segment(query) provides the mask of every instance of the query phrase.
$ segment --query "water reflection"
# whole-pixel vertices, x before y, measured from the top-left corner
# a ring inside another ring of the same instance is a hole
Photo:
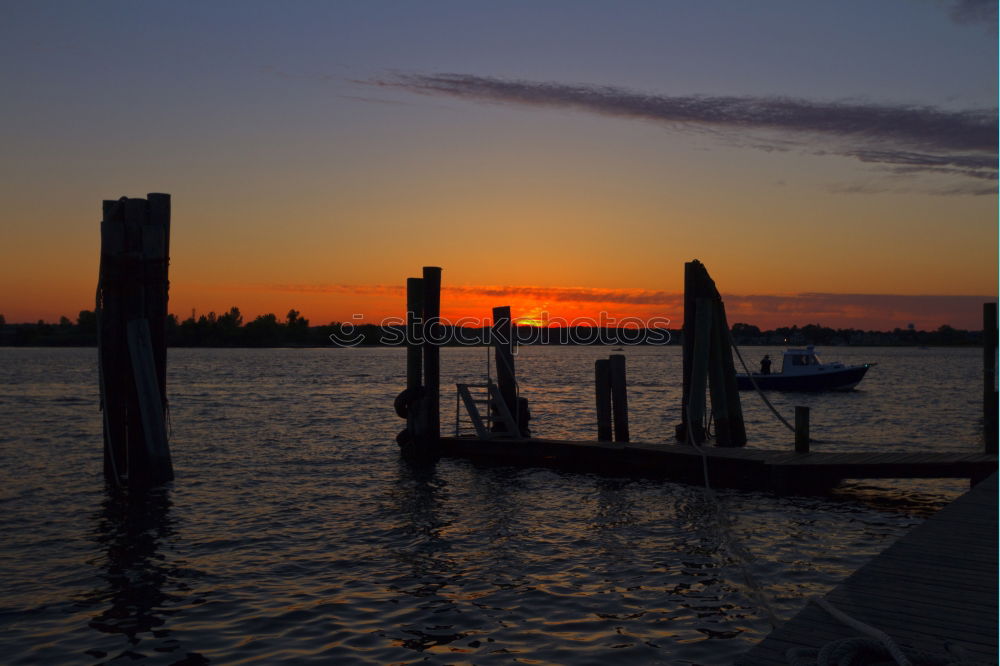
[[[174,535],[174,521],[170,514],[171,502],[168,489],[161,488],[145,492],[109,491],[96,515],[95,540],[106,554],[100,575],[106,586],[93,592],[89,601],[105,608],[87,623],[93,629],[101,633],[120,636],[126,642],[123,651],[117,655],[111,655],[113,659],[125,657],[135,660],[156,656],[164,657],[177,651],[180,646],[165,624],[170,613],[165,607],[178,599],[165,590],[176,575],[160,551],[161,545]],[[201,664],[209,662],[197,654],[189,654],[175,664]],[[108,655],[103,650],[93,649],[88,654],[99,659]]]
[[[454,631],[461,614],[447,593],[447,588],[456,581],[458,566],[447,554],[452,544],[443,534],[452,522],[442,517],[442,506],[448,497],[447,484],[438,474],[435,464],[399,459],[398,474],[392,493],[396,513],[404,518],[409,538],[405,547],[396,549],[395,554],[401,573],[388,586],[394,593],[413,598],[406,606],[413,605],[414,614],[421,618],[434,617],[434,625],[429,625],[422,621],[409,621],[402,623],[396,645],[422,653],[446,645],[462,638],[468,634]]]

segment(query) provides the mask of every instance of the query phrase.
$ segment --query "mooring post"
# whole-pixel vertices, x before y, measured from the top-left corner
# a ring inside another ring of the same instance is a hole
[[[102,408],[104,414],[105,476],[117,485],[125,483],[134,488],[160,484],[173,479],[173,472],[166,432],[166,321],[167,317],[170,195],[153,193],[145,199],[123,199],[104,202],[101,228],[102,246],[97,302],[98,340]]]
[[[698,277],[697,266],[701,265],[697,261],[685,262],[684,269],[684,288],[682,342],[682,383],[681,422],[676,429],[676,436],[678,440],[686,441],[688,436],[689,404],[691,392],[691,381],[694,339],[695,335],[695,302],[698,286]]]
[[[795,453],[809,453],[810,439],[809,433],[810,427],[810,409],[806,406],[795,406]]]
[[[424,320],[423,325],[423,357],[424,395],[422,401],[426,423],[426,429],[419,443],[422,455],[429,457],[436,457],[440,446],[440,384],[439,345],[441,341],[440,307],[441,267],[424,267],[422,280]]]
[[[730,334],[724,305],[717,291],[713,289],[715,296],[713,302],[712,337],[712,350],[710,354],[710,363],[713,368],[711,393],[716,426],[716,440],[718,446],[731,447],[745,446],[747,441],[745,425],[732,356]]]
[[[121,267],[125,244],[124,231],[124,207],[119,200],[104,200],[103,205],[103,218],[101,224],[101,247],[99,279],[95,308],[98,330],[98,355],[104,442],[104,471],[105,479],[118,486],[127,478],[127,425],[125,403],[126,380],[128,376],[124,355],[120,351],[124,343],[121,289],[122,284]]]
[[[687,426],[694,442],[699,443],[705,441],[706,435],[703,424],[706,412],[706,392],[709,364],[713,302],[706,298],[697,298],[695,307],[691,369],[690,392],[687,409]]]
[[[423,282],[421,278],[407,278],[406,286],[407,300],[406,325],[407,365],[407,389],[415,393],[420,389],[422,378],[422,351],[421,347],[422,335],[423,305]]]
[[[419,398],[423,381],[422,362],[423,319],[424,315],[423,300],[423,278],[407,278],[406,342],[407,348],[406,358],[407,384],[403,395],[396,399],[402,402],[407,423],[406,430],[396,439],[400,444],[408,447],[424,438],[425,425],[422,404]]]
[[[511,308],[507,305],[492,308],[493,321],[491,331],[491,341],[494,348],[494,356],[498,389],[509,412],[518,423],[519,430],[521,429],[520,418],[518,407],[516,377],[513,354],[515,329],[512,322]],[[505,430],[502,420],[494,419],[494,430]]]
[[[625,355],[615,354],[610,356],[610,367],[611,393],[614,435],[615,441],[629,442],[628,406],[627,399],[626,364]]]
[[[612,408],[610,359],[597,359],[595,363],[595,387],[598,441],[612,441]]]
[[[984,303],[983,310],[984,331],[983,335],[984,357],[983,409],[984,431],[984,452],[988,454],[996,454],[998,450],[998,396],[996,378],[997,364],[998,326],[997,315],[997,302]]]

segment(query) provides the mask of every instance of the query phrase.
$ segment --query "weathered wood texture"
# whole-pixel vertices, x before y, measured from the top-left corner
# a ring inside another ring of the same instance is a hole
[[[984,330],[983,335],[984,357],[983,408],[984,432],[984,453],[997,453],[998,447],[998,397],[996,380],[998,332],[997,309],[997,303],[985,303],[983,307]]]
[[[884,478],[963,478],[981,480],[997,469],[997,455],[964,452],[944,453],[819,453],[797,454],[791,451],[705,446],[710,481],[713,486],[768,490],[780,493],[808,494],[826,491],[843,479]],[[441,438],[442,455],[466,458],[487,463],[548,467],[614,475],[666,479],[699,484],[703,479],[701,454],[692,447],[685,445],[532,439],[479,441],[473,438]]]
[[[945,641],[951,641],[967,653],[970,658],[995,663],[998,653],[997,630],[998,548],[997,477],[996,473],[905,535],[849,577],[824,597],[836,608],[889,634],[905,652],[920,651],[943,654]],[[817,605],[809,603],[800,613],[777,629],[736,662],[743,666],[787,665],[786,650],[796,647],[818,648],[830,641],[857,635],[856,631],[842,624]]]
[[[626,360],[625,355],[615,354],[610,356],[609,361],[614,439],[619,442],[628,442],[630,438],[628,419]]]
[[[704,392],[707,384],[710,389],[718,446],[743,447],[747,441],[739,393],[737,389],[727,320],[724,306],[717,288],[703,264],[696,260],[685,264],[684,284],[685,288],[682,361],[682,421],[677,430],[678,439],[684,441],[688,439],[688,429],[695,442],[704,441],[705,435],[703,425],[705,410]]]
[[[101,400],[104,422],[104,472],[109,482],[137,487],[155,485],[173,479],[173,472],[166,434],[166,343],[170,210],[170,195],[152,193],[145,199],[123,199],[103,201],[102,242],[97,297],[98,342]]]
[[[423,329],[423,363],[424,393],[421,403],[426,426],[424,430],[418,437],[418,454],[427,457],[437,456],[436,444],[440,436],[440,348],[441,340],[440,307],[441,267],[423,267],[422,277],[424,318]]]
[[[810,409],[806,406],[795,406],[795,449],[796,453],[808,453],[810,449]]]
[[[511,308],[507,306],[499,306],[492,309],[491,343],[493,347],[497,384],[503,403],[516,422],[517,418],[517,401],[518,395],[514,362],[514,344]],[[494,430],[505,430],[509,429],[500,418],[494,418]],[[494,405],[493,410],[498,411],[500,405]]]
[[[610,370],[610,361],[606,359],[597,359],[595,363],[595,386],[597,429],[597,440],[602,441],[612,441]]]

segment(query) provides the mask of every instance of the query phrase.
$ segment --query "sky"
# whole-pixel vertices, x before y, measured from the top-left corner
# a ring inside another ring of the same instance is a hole
[[[314,323],[372,321],[403,314],[405,280],[426,265],[443,267],[443,315],[488,318],[492,306],[510,304],[516,317],[548,321],[632,317],[682,322],[683,262],[700,259],[725,298],[729,321],[769,327],[810,324],[867,329],[981,327],[981,302],[997,298],[997,3],[971,0],[712,1],[438,1],[26,2],[0,1],[0,125],[4,138],[0,157],[0,313],[10,322],[59,319],[93,307],[100,247],[101,200],[163,191],[172,195],[170,310],[182,317],[239,306],[246,318],[295,308]]]

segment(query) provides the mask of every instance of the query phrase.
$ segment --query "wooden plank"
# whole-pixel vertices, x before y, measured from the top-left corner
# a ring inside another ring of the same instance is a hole
[[[905,649],[917,648],[940,653],[946,640],[955,641],[974,656],[995,659],[997,651],[997,477],[996,473],[907,534],[858,570],[826,596],[834,606],[851,616],[886,631]],[[807,643],[816,648],[834,639],[853,635],[855,631],[841,624],[816,605],[809,605],[736,662],[740,664],[785,664],[784,651],[794,643]]]
[[[145,462],[141,469],[136,465],[130,463],[130,473],[145,476],[154,484],[162,483],[173,479],[173,470],[167,439],[163,403],[160,396],[156,369],[148,323],[144,318],[127,322],[128,349],[130,356],[142,430],[143,449]],[[133,455],[137,452],[133,450],[129,453]]]

